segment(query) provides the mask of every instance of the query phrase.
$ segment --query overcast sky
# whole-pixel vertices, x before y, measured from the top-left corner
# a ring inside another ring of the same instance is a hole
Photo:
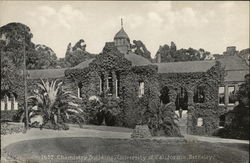
[[[29,26],[33,35],[32,41],[37,44],[43,44],[52,48],[56,53],[59,58],[64,57],[68,43],[70,42],[74,45],[79,39],[84,39],[87,45],[87,51],[94,53],[99,53],[104,46],[105,42],[112,41],[114,36],[121,28],[120,19],[123,18],[124,22],[124,27],[131,40],[141,40],[152,54],[154,56],[160,45],[168,44],[172,41],[176,42],[177,48],[202,48],[213,53],[221,53],[225,50],[227,46],[235,45],[239,50],[244,49],[249,47],[249,2],[235,2],[231,1],[225,2],[200,2],[144,2],[140,1],[136,2],[129,1],[125,2],[117,2],[113,1],[105,2],[100,1],[90,2],[77,1],[71,2],[64,1],[62,2],[52,2],[48,1],[42,2],[33,1],[21,2],[13,2],[15,1],[6,2],[0,1],[0,26],[13,22],[19,22]]]

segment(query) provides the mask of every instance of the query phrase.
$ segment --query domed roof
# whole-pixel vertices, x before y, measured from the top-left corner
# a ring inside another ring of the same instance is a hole
[[[115,35],[114,39],[118,39],[123,38],[129,39],[129,38],[127,34],[124,30],[123,27],[122,27],[119,32]]]

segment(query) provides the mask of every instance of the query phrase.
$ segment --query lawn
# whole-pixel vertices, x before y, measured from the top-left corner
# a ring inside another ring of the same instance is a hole
[[[132,133],[133,129],[129,128],[121,127],[110,126],[100,125],[101,126],[95,125],[82,125],[82,128],[85,129],[97,130],[101,131],[105,131],[118,132],[125,132]],[[81,129],[78,124],[67,124],[71,127],[73,127]]]
[[[133,163],[141,162],[154,163],[163,163],[168,162],[175,163],[179,162],[186,163],[190,162],[205,163],[235,163],[239,162],[240,163],[249,162],[249,158],[247,144],[245,145],[246,147],[236,145],[236,147],[231,145],[207,143],[205,142],[194,143],[182,142],[170,142],[161,140],[129,139],[115,139],[93,138],[72,137],[70,138],[55,138],[23,141],[12,144],[4,148],[3,157],[7,155],[23,161],[28,161],[33,163],[38,162],[61,162],[80,162],[103,163],[108,163],[112,162],[117,163],[122,163],[126,162]]]

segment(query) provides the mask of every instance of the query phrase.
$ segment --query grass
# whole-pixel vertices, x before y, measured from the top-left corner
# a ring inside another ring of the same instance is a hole
[[[40,162],[80,162],[103,163],[108,163],[113,162],[118,163],[122,163],[126,162],[131,163],[143,162],[162,163],[168,162],[175,163],[180,162],[187,163],[191,162],[204,163],[242,163],[249,162],[249,150],[242,150],[242,147],[236,148],[223,144],[218,144],[202,142],[196,143],[175,142],[169,143],[168,141],[143,139],[115,139],[93,138],[53,138],[49,139],[46,139],[23,141],[7,146],[4,150],[4,156],[10,156],[13,158],[31,163]]]

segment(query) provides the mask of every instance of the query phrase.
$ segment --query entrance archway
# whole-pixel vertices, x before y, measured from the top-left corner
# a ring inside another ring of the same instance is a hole
[[[188,113],[187,115],[188,105],[188,94],[187,90],[183,87],[180,87],[180,88],[175,91],[177,91],[175,103],[176,109],[175,113],[180,116],[179,117],[178,125],[180,129],[181,134],[187,134],[187,119]]]
[[[175,99],[176,110],[181,110],[179,109],[186,110],[188,109],[188,94],[186,89],[182,87],[179,87],[181,88],[177,90],[176,101]]]

